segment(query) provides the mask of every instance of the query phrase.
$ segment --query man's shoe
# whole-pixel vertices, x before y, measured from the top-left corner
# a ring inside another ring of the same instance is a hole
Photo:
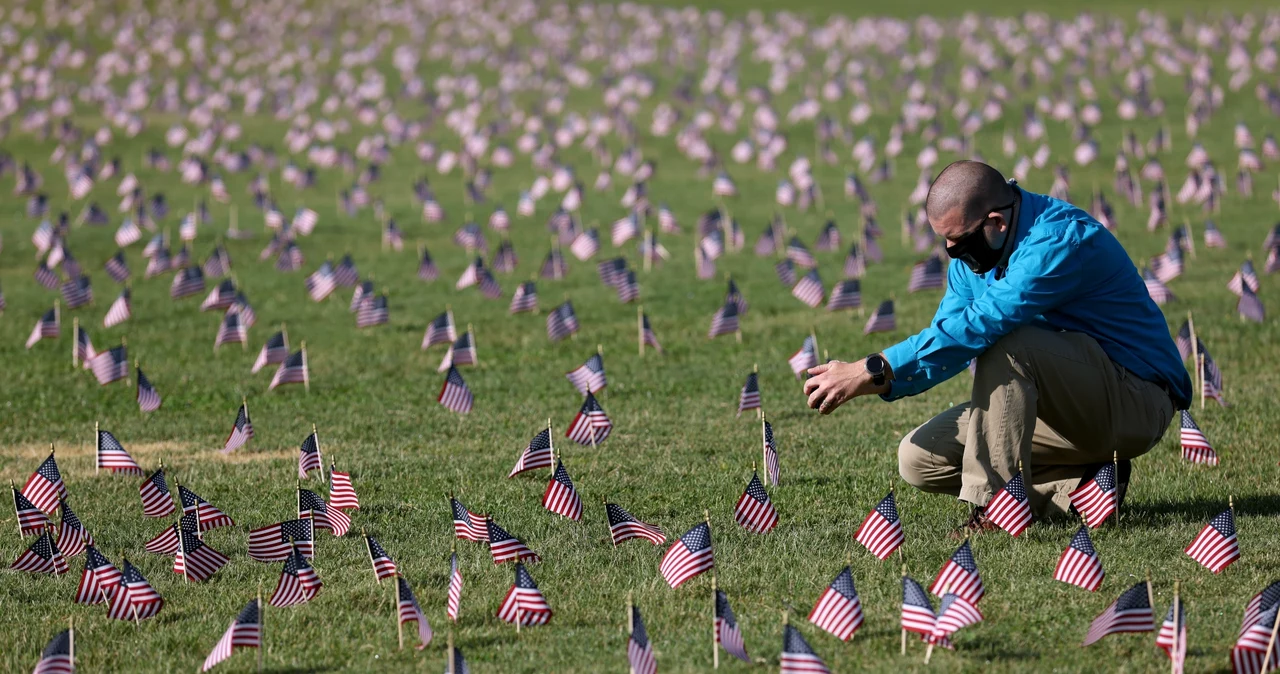
[[[962,540],[972,535],[990,531],[994,531],[1000,528],[985,515],[985,508],[982,506],[976,506],[972,510],[968,521],[961,527],[949,535],[954,540]]]

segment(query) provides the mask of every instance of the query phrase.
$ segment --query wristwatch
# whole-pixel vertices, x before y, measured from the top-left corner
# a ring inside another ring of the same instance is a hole
[[[886,367],[886,362],[880,354],[876,353],[868,356],[865,361],[865,369],[871,376],[873,384],[880,387],[886,383],[886,377],[885,373]]]

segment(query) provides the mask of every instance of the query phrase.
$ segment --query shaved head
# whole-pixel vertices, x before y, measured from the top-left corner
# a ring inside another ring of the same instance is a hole
[[[961,160],[946,166],[937,176],[930,187],[925,206],[928,219],[943,236],[953,232],[960,231],[986,216],[992,209],[1005,205],[1013,199],[1013,190],[999,171],[981,161]]]

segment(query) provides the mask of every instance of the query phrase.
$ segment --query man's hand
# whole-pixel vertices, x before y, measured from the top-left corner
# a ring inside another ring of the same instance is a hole
[[[887,393],[890,385],[886,382],[883,386],[876,386],[865,368],[865,361],[861,360],[853,363],[834,361],[811,368],[807,372],[812,377],[805,382],[804,391],[808,398],[808,406],[825,415],[830,413],[847,401],[856,397],[873,394]]]

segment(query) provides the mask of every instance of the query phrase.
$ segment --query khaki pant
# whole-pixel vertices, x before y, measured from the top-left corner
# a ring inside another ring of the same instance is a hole
[[[978,358],[970,402],[952,407],[905,435],[899,446],[900,472],[904,480],[923,491],[950,494],[975,505],[982,505],[1018,471],[1021,462],[1033,510],[1041,515],[1065,513],[1070,505],[1068,494],[1076,488],[1086,465],[1141,456],[1159,442],[1174,416],[1174,405],[1162,387],[1134,376],[1110,360],[1096,340],[1082,333],[1058,332],[1036,327],[1022,327],[999,340]]]

